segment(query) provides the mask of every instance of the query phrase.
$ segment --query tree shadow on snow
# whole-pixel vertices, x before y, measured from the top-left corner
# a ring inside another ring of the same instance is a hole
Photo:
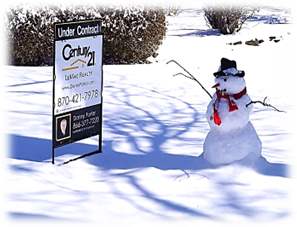
[[[249,19],[250,22],[257,22],[267,24],[288,24],[290,23],[288,18],[277,15],[272,14],[272,15],[262,15],[255,16]]]
[[[106,225],[79,220],[74,220],[62,218],[51,217],[46,215],[32,214],[19,213],[9,212],[3,211],[1,214],[3,222],[8,225],[12,226],[13,225],[18,226],[16,225],[29,226],[81,226],[106,226]]]
[[[214,36],[221,36],[222,34],[220,33],[218,29],[180,29],[177,31],[183,31],[183,34],[174,34],[170,36],[185,37],[197,37]]]
[[[155,89],[140,87],[137,88],[144,93],[131,94],[128,88],[122,88],[111,86],[108,88],[112,90],[113,100],[107,100],[110,104],[115,105],[120,102],[124,109],[107,115],[103,125],[116,138],[124,140],[129,144],[134,153],[130,155],[129,150],[118,148],[117,143],[117,139],[109,141],[104,141],[103,146],[104,157],[97,156],[87,158],[90,163],[108,169],[128,169],[152,167],[162,170],[186,169],[191,170],[197,170],[212,167],[200,156],[198,156],[201,152],[203,141],[197,137],[197,139],[188,139],[185,135],[191,128],[196,127],[197,122],[201,121],[204,117],[199,114],[196,108],[191,104],[186,102],[178,97],[172,96],[159,92]],[[183,150],[183,154],[175,154],[166,152],[165,148],[167,143],[171,146],[170,140],[175,140],[177,149],[179,145],[187,145],[193,147],[197,152],[197,156],[186,155],[187,150]],[[140,107],[133,104],[133,96],[146,97],[153,101],[151,104]],[[147,141],[147,147],[143,147],[140,140]],[[162,106],[158,106],[163,102],[168,104],[168,108]],[[150,151],[145,150],[148,146]],[[165,116],[168,115],[168,120]],[[105,158],[110,160],[104,160]]]
[[[46,80],[42,81],[32,81],[24,83],[10,85],[6,86],[10,88],[15,87],[23,87],[29,85],[33,85],[46,83],[50,83],[53,81],[51,80]]]

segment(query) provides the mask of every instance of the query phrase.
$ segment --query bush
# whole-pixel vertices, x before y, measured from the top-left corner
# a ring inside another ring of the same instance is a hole
[[[104,20],[103,31],[106,36],[104,39],[105,43],[104,48],[104,52],[107,63],[145,63],[147,58],[151,56],[156,57],[158,48],[161,44],[166,31],[165,14],[162,9],[155,7],[131,7],[129,8],[124,8],[113,11],[109,9],[105,9],[102,11],[105,16]]]
[[[255,12],[259,11],[259,8],[254,6],[242,5],[225,5],[217,6],[211,5],[207,5],[203,7],[204,13],[204,17],[207,23],[210,27],[214,29],[218,29],[222,34],[231,34],[235,32],[237,32],[241,30],[243,24],[255,14]]]
[[[20,6],[15,9],[10,9],[7,15],[8,19],[8,47],[9,63],[16,65],[41,65],[45,60],[53,57],[53,18],[47,11],[47,9],[38,9],[38,13],[34,13],[28,10],[24,11]],[[51,65],[54,60],[50,60]]]
[[[170,1],[165,1],[165,9],[166,15],[171,16],[175,16],[179,14],[184,2],[182,1],[178,2]]]
[[[16,65],[53,65],[54,32],[53,23],[91,19],[97,18],[102,19],[102,31],[104,35],[103,62],[106,64],[120,64],[143,63],[148,63],[146,59],[151,56],[156,56],[158,48],[162,41],[165,35],[165,14],[162,9],[155,7],[136,6],[132,7],[76,6],[78,7],[68,7],[64,9],[60,7],[36,7],[27,11],[20,7],[15,8],[11,8],[7,14],[9,36],[8,41],[9,45],[9,63]]]

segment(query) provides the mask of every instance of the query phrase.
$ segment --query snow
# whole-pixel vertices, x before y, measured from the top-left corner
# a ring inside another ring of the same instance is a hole
[[[229,68],[231,69],[224,70],[222,71],[226,74],[230,74],[235,75],[239,73],[240,73],[237,69],[233,68]]]
[[[250,165],[256,163],[261,156],[261,151],[262,145],[260,140],[251,122],[247,122],[247,124],[240,129],[233,131],[221,133],[217,130],[211,129],[206,138],[204,143],[203,150],[204,151],[203,155],[204,159],[208,162],[213,165],[224,165],[233,163],[238,161],[243,162],[248,162]]]
[[[161,223],[172,225],[206,223],[210,224],[245,223],[254,225],[261,224],[281,223],[293,214],[292,206],[293,196],[291,192],[293,188],[292,167],[295,162],[292,152],[294,148],[292,144],[294,128],[295,78],[293,69],[295,61],[294,52],[294,43],[295,31],[292,24],[266,23],[264,17],[268,18],[276,12],[279,17],[290,19],[289,10],[267,7],[239,33],[233,35],[223,36],[205,26],[201,8],[184,9],[178,17],[168,18],[169,24],[167,36],[159,50],[157,62],[149,65],[104,65],[103,118],[103,153],[85,157],[61,166],[51,164],[52,67],[20,67],[4,66],[2,72],[5,77],[4,97],[5,103],[6,129],[10,146],[5,162],[8,167],[5,176],[5,199],[4,212],[8,214],[7,219],[10,225],[25,224],[31,221],[44,221],[53,220],[67,224],[90,224],[121,225]],[[176,60],[191,73],[211,92],[214,81],[213,71],[215,72],[222,56],[236,61],[238,69],[245,71],[245,79],[248,93],[252,100],[261,100],[268,95],[267,102],[287,112],[281,113],[260,105],[255,105],[249,118],[262,142],[262,157],[255,163],[242,162],[226,165],[213,167],[203,159],[203,143],[210,129],[205,114],[210,98],[194,81],[189,80],[181,75],[173,77],[171,76],[183,70],[173,63],[165,64],[172,59]],[[99,139],[94,137],[56,150],[56,162],[61,163],[97,149]],[[264,43],[257,47],[244,45],[244,42],[253,38],[264,39]],[[269,36],[283,36],[279,43],[269,42]],[[242,45],[225,45],[239,40],[243,41]]]

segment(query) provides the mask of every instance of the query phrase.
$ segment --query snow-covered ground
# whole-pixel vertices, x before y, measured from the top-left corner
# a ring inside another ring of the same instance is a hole
[[[5,78],[5,111],[8,139],[10,146],[5,162],[9,168],[5,177],[5,209],[10,224],[21,225],[37,220],[44,221],[54,220],[62,223],[81,224],[103,223],[107,225],[144,224],[155,222],[174,225],[183,223],[189,225],[204,222],[213,224],[226,223],[231,220],[251,224],[279,223],[292,215],[293,188],[292,169],[294,164],[293,153],[293,130],[296,126],[294,114],[296,74],[294,76],[295,50],[293,20],[289,10],[282,8],[265,7],[237,35],[222,36],[205,25],[201,8],[186,8],[176,17],[169,17],[167,36],[160,48],[156,63],[148,65],[126,65],[104,66],[103,153],[83,158],[61,166],[51,164],[52,67],[19,67],[5,66],[2,73]],[[181,76],[171,76],[183,70],[173,63],[165,64],[172,59],[176,60],[189,71],[213,94],[211,87],[214,83],[213,72],[217,72],[222,56],[237,61],[237,68],[246,72],[247,91],[252,100],[261,100],[268,95],[268,102],[287,113],[280,113],[256,103],[250,118],[262,142],[262,158],[252,166],[242,163],[213,167],[202,159],[203,143],[209,129],[205,116],[206,108],[211,99],[196,83]],[[97,149],[98,138],[91,138],[78,143],[72,144],[56,150],[56,160],[58,164]],[[244,45],[245,41],[257,38],[266,41],[257,47]],[[268,40],[270,36],[278,36],[282,40],[277,43]],[[242,41],[242,45],[231,46],[226,43]]]

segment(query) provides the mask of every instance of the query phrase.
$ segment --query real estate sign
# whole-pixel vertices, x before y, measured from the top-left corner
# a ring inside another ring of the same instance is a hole
[[[99,135],[99,152],[101,152],[102,132],[102,93],[103,81],[102,64],[103,36],[101,33],[101,20],[92,20],[88,21],[84,21],[61,23],[55,23],[55,45],[53,81],[53,164],[54,162],[54,149],[70,143],[78,141],[92,136]]]

